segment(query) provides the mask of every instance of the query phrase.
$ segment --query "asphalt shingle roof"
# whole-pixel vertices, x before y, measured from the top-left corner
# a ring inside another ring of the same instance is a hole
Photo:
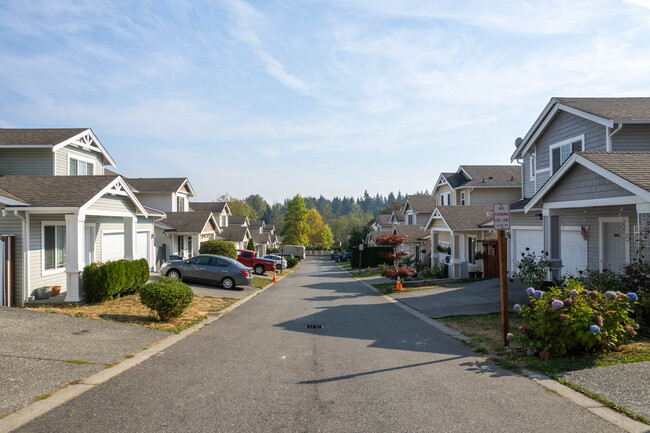
[[[476,229],[490,219],[487,213],[493,210],[493,206],[439,206],[437,208],[449,228],[453,230],[467,230]]]
[[[460,167],[470,175],[472,179],[463,184],[463,186],[473,187],[494,186],[512,186],[514,187],[521,186],[521,165],[463,165]]]
[[[379,214],[376,219],[376,223],[380,225],[390,225],[391,215],[392,214]]]
[[[140,193],[157,192],[177,192],[188,178],[127,178],[126,181],[133,189]]]
[[[236,215],[234,216],[229,216],[228,221],[229,225],[242,225],[246,223],[247,217],[245,216]]]
[[[626,97],[600,98],[582,98],[558,97],[554,99],[560,103],[587,113],[616,122],[637,121],[650,121],[650,97]]]
[[[62,128],[40,129],[6,129],[2,128],[0,131],[0,145],[49,145],[54,146],[67,140],[76,135],[88,130],[90,128]]]
[[[409,239],[409,242],[414,242],[421,239],[425,237],[428,233],[427,231],[421,229],[420,226],[414,225],[396,225],[395,230],[398,235],[407,235]]]
[[[246,239],[246,236],[248,232],[248,228],[244,226],[238,225],[230,225],[227,227],[223,227],[220,235],[218,236],[224,240],[236,242],[240,242]]]
[[[228,202],[190,202],[189,205],[191,210],[198,211],[210,211],[214,213],[221,213],[224,209],[227,203]],[[230,221],[231,216],[228,220]]]
[[[608,171],[650,192],[650,174],[649,170],[650,164],[650,152],[578,152],[579,155]]]
[[[85,204],[116,178],[116,176],[28,176],[9,175],[0,177],[0,188],[31,207],[79,207]]]
[[[165,212],[166,217],[159,221],[163,224],[173,228],[179,233],[201,233],[213,212],[208,211],[197,211],[193,212]]]
[[[257,233],[253,233],[251,236],[255,244],[266,244],[270,242],[270,235],[267,233],[261,234]]]
[[[408,195],[407,201],[411,209],[415,212],[432,212],[436,205],[434,198],[430,195],[426,194],[424,195]]]

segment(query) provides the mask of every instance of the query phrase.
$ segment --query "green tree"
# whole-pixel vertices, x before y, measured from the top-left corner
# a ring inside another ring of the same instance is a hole
[[[318,211],[314,208],[313,208],[307,212],[307,223],[309,227],[308,236],[308,241],[310,246],[315,246],[318,242],[320,232],[323,226],[323,222],[321,216]]]
[[[243,200],[237,199],[228,195],[229,194],[223,194],[217,198],[217,201],[223,202],[227,202],[231,212],[233,216],[244,216],[248,217],[251,221],[259,219],[260,216],[254,209],[250,204]]]
[[[315,243],[316,246],[321,249],[329,249],[334,242],[333,234],[329,226],[326,224],[322,225],[318,233]]]
[[[284,226],[282,232],[285,244],[307,246],[309,241],[308,237],[309,227],[307,223],[307,211],[305,203],[301,196],[298,193],[294,198],[287,202],[286,211],[284,218]]]
[[[266,212],[269,205],[261,195],[257,194],[252,194],[247,197],[244,201],[252,208],[257,215],[256,220],[264,216]]]
[[[253,239],[252,238],[248,240],[247,246],[247,250],[253,251],[255,250],[254,243]]]

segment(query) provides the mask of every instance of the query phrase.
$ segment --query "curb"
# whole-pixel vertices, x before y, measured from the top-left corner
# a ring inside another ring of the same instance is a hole
[[[540,373],[527,370],[523,370],[523,376],[535,382],[546,389],[555,393],[619,428],[631,433],[647,433],[650,429],[648,425],[632,419],[577,391],[551,378]],[[360,279],[352,276],[357,281],[377,293],[385,299],[403,309],[422,321],[439,330],[445,334],[464,342],[470,342],[469,338],[462,334],[429,317],[394,298],[384,294],[371,285]]]
[[[215,315],[209,315],[207,319],[188,328],[177,334],[173,334],[156,342],[152,346],[141,351],[130,358],[124,359],[116,365],[98,372],[83,379],[78,383],[70,385],[53,392],[51,396],[45,399],[31,403],[9,414],[0,420],[0,433],[7,433],[19,428],[31,421],[55,408],[60,406],[88,391],[127,371],[193,334],[202,328],[211,324],[277,283],[272,282],[268,286],[246,296]]]

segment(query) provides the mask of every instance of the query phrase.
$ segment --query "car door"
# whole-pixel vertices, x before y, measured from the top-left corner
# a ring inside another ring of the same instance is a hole
[[[212,280],[218,283],[226,276],[228,275],[228,271],[229,263],[221,259],[216,257],[212,257],[210,263],[211,264]]]
[[[183,272],[183,277],[188,279],[199,280],[204,280],[208,279],[209,272],[208,268],[210,260],[210,257],[206,256],[197,256],[190,259],[185,262],[185,266]]]

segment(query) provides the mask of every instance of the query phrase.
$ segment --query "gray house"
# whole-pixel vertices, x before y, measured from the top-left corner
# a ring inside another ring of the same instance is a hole
[[[611,269],[617,271],[635,257],[641,238],[640,233],[647,227],[650,210],[650,186],[648,170],[650,159],[650,98],[552,98],[523,139],[517,141],[517,147],[510,160],[521,161],[523,182],[522,199],[512,205],[512,227],[509,245],[511,266],[515,264],[527,247],[536,252],[548,252],[553,264],[554,277],[573,275],[584,269]]]
[[[54,286],[61,286],[61,300],[76,302],[82,298],[81,273],[86,264],[125,258],[147,258],[151,267],[153,226],[153,218],[140,202],[124,179],[118,175],[105,172],[104,165],[115,167],[114,161],[90,129],[0,129],[0,235],[11,238],[14,249],[13,257],[2,256],[4,263],[11,262],[11,267],[0,266],[0,278],[3,305],[20,305],[32,300],[38,290],[48,291]]]

